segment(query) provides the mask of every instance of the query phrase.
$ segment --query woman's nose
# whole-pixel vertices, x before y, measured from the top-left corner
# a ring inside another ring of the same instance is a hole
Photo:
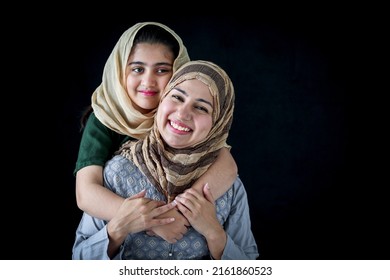
[[[178,117],[180,120],[187,121],[191,119],[191,112],[189,106],[189,105],[182,104],[178,109]]]

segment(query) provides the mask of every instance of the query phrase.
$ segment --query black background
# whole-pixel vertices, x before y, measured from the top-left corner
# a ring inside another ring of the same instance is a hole
[[[247,189],[252,219],[252,226],[262,259],[388,259],[387,207],[385,203],[384,184],[378,179],[385,170],[383,164],[379,169],[372,155],[381,152],[378,142],[372,141],[374,128],[366,117],[370,111],[367,99],[361,99],[361,93],[367,90],[360,67],[367,61],[364,45],[374,37],[365,28],[364,21],[345,18],[342,13],[324,14],[317,10],[277,13],[271,17],[265,10],[254,15],[214,16],[197,15],[145,16],[123,13],[114,18],[91,14],[87,16],[69,14],[59,17],[55,13],[39,25],[35,23],[23,30],[26,37],[22,44],[7,44],[21,53],[22,61],[9,71],[17,82],[5,81],[13,90],[16,104],[21,104],[16,113],[21,120],[10,123],[12,155],[4,162],[11,171],[5,176],[11,179],[4,196],[3,211],[4,218],[3,241],[9,244],[6,251],[2,251],[2,259],[70,259],[76,230],[81,214],[75,202],[75,179],[73,175],[80,140],[79,119],[83,110],[89,103],[92,92],[99,85],[104,64],[112,49],[123,32],[138,21],[158,21],[171,27],[183,40],[192,59],[211,60],[224,68],[234,83],[236,94],[236,107],[229,142],[239,168],[239,174]]]

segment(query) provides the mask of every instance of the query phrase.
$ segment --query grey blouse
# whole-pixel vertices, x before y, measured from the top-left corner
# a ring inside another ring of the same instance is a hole
[[[227,235],[227,242],[221,259],[229,260],[248,259],[255,259],[259,256],[256,242],[252,233],[247,196],[244,186],[239,177],[237,177],[232,187],[216,201],[217,218],[224,228]],[[119,254],[114,259],[135,259],[142,260],[175,259],[189,260],[194,259],[211,259],[205,238],[191,227],[182,239],[172,245],[158,236],[148,236],[145,231],[129,235],[122,245]],[[137,167],[129,160],[123,156],[117,155],[108,161],[104,169],[104,178],[105,186],[122,197],[128,197],[147,189],[146,197],[156,200],[165,200],[164,196],[154,187]],[[76,232],[76,238],[73,248],[72,259],[108,259],[107,250],[109,242],[106,227],[107,222],[84,213]]]

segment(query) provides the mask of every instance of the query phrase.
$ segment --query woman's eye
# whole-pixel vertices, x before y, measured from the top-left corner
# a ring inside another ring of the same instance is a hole
[[[181,96],[173,94],[172,97],[174,99],[181,101],[183,101],[183,98]]]
[[[202,106],[195,106],[195,108],[205,113],[208,113],[209,112],[208,109]]]

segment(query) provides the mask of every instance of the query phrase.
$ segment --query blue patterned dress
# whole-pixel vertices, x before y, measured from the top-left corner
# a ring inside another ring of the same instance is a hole
[[[256,243],[252,232],[246,191],[238,176],[232,187],[216,201],[217,218],[224,227],[227,237],[227,242],[221,259],[255,259],[259,256]],[[172,244],[157,236],[148,236],[145,231],[129,235],[120,248],[120,252],[114,259],[162,260],[171,259],[189,260],[196,259],[211,259],[205,238],[191,227],[182,239]],[[122,156],[118,155],[109,160],[104,169],[104,176],[105,186],[122,197],[129,197],[147,189],[146,197],[156,200],[161,200],[165,201],[165,197],[154,187],[137,167],[129,160]],[[84,213],[76,232],[76,239],[73,249],[72,259],[109,259],[107,254],[108,238],[106,227],[107,222],[93,217]]]

